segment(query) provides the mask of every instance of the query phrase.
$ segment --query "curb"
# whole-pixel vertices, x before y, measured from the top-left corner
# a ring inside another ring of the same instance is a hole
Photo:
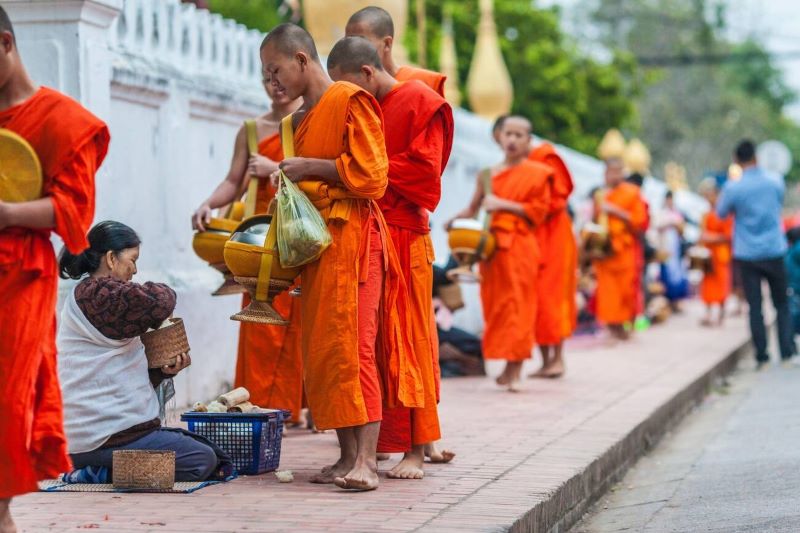
[[[740,359],[753,351],[748,339],[656,410],[585,468],[562,484],[548,499],[536,505],[512,524],[508,531],[512,533],[563,533],[576,524],[596,501],[615,483],[621,479],[626,472],[638,459],[655,446],[666,433],[678,424],[689,411],[706,397],[714,381],[731,373],[736,367]]]

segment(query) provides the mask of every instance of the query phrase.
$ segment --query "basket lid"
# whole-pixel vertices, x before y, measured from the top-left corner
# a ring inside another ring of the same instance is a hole
[[[452,221],[451,225],[451,229],[463,229],[468,230],[483,231],[484,225],[479,221],[475,219],[469,218],[460,218]]]
[[[35,151],[25,139],[11,130],[0,128],[0,200],[14,203],[34,200],[41,197],[42,189],[42,171],[39,159]]]

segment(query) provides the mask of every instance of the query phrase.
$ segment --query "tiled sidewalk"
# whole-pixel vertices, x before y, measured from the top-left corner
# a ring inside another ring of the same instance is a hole
[[[121,533],[132,531],[174,532],[351,531],[469,531],[532,530],[544,513],[560,516],[580,513],[574,502],[576,492],[596,491],[606,480],[605,468],[619,469],[636,454],[620,442],[636,428],[662,414],[666,404],[746,341],[746,325],[742,319],[731,320],[723,330],[704,330],[697,327],[698,309],[691,305],[686,313],[633,339],[629,344],[610,346],[597,339],[579,338],[570,344],[567,377],[558,381],[527,380],[524,391],[514,394],[499,390],[490,379],[452,379],[443,381],[441,413],[446,445],[459,453],[452,465],[429,465],[424,481],[400,481],[385,479],[377,492],[353,494],[307,482],[310,475],[335,458],[338,452],[333,434],[316,435],[292,429],[284,439],[281,468],[294,470],[295,482],[280,485],[272,474],[238,480],[187,495],[36,493],[16,499],[12,510],[23,532],[100,530]],[[548,510],[530,511],[547,500]],[[386,470],[394,460],[381,465]],[[598,466],[603,457],[607,465]]]

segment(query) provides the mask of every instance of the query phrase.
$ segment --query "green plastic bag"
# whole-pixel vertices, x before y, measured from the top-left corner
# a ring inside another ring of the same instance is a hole
[[[277,242],[280,263],[283,268],[292,268],[301,266],[317,260],[332,242],[332,238],[322,217],[318,210],[308,198],[285,174],[281,171],[278,191],[276,192]]]

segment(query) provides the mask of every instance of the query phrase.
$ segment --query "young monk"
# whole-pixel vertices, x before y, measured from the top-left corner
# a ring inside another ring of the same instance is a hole
[[[479,177],[475,192],[469,206],[454,218],[470,218],[475,216],[481,207],[491,214],[490,229],[497,240],[497,249],[489,260],[481,263],[481,296],[485,326],[483,342],[483,351],[485,359],[504,359],[508,362],[503,372],[496,380],[499,385],[506,386],[512,391],[517,391],[523,362],[530,358],[534,345],[534,328],[537,310],[537,279],[541,256],[534,229],[544,222],[550,207],[550,188],[553,172],[548,166],[527,159],[531,138],[531,123],[523,117],[511,115],[502,122],[499,138],[506,157],[503,163],[491,170],[491,193],[487,194],[483,176]]]
[[[351,16],[346,26],[346,37],[358,36],[365,38],[374,46],[384,70],[398,82],[417,80],[428,86],[444,98],[444,85],[447,77],[439,73],[418,68],[405,66],[398,68],[393,58],[394,24],[390,14],[384,9],[374,6],[369,6],[358,11]],[[435,441],[425,445],[425,456],[433,463],[448,463],[455,455],[449,450],[440,450]],[[432,349],[436,364],[436,370],[435,375],[437,392],[440,387],[440,373],[438,364],[439,356],[439,340],[433,311],[431,311],[431,337]],[[389,457],[382,454],[381,460]]]
[[[26,139],[38,155],[43,173],[42,198],[18,203],[0,202],[0,294],[4,295],[0,309],[0,431],[0,530],[4,533],[16,531],[9,510],[11,497],[38,489],[37,480],[55,477],[71,469],[63,426],[61,394],[56,371],[55,312],[57,293],[57,264],[50,240],[50,233],[55,230],[71,253],[79,253],[88,246],[86,233],[94,215],[94,177],[107,152],[109,133],[105,124],[72,99],[52,89],[37,86],[27,74],[16,45],[14,31],[6,12],[0,6],[0,128],[8,129]]]
[[[424,407],[423,382],[405,329],[406,303],[405,288],[397,257],[376,200],[384,195],[388,182],[388,162],[378,102],[367,91],[347,82],[332,83],[322,67],[312,37],[299,26],[284,23],[271,30],[260,49],[263,67],[291,99],[303,97],[303,104],[281,128],[292,128],[294,155],[280,163],[280,169],[304,191],[321,212],[334,241],[317,262],[305,266],[301,276],[302,339],[307,400],[315,422],[320,429],[336,428],[342,452],[338,461],[313,478],[311,482],[332,483],[345,489],[370,490],[378,487],[376,449],[382,412],[382,390],[387,407]]]
[[[625,327],[635,318],[637,305],[635,286],[637,282],[636,257],[636,238],[647,222],[646,206],[637,187],[625,181],[624,164],[620,158],[612,158],[606,161],[605,179],[607,190],[599,209],[608,215],[608,227],[611,251],[609,256],[594,260],[594,267],[597,280],[596,300],[598,321],[606,325],[613,338],[626,341],[630,336]]]
[[[275,309],[291,323],[287,327],[241,322],[235,380],[235,386],[248,388],[254,403],[266,407],[291,410],[293,422],[300,423],[302,416],[303,394],[303,382],[300,334],[300,301],[284,291],[272,302]],[[262,83],[272,102],[272,110],[256,119],[258,153],[249,155],[248,134],[243,124],[236,136],[231,166],[225,179],[193,214],[193,228],[202,231],[211,218],[212,210],[225,206],[239,199],[247,186],[246,179],[248,175],[259,179],[255,207],[255,214],[265,214],[276,190],[271,187],[269,178],[283,158],[278,131],[279,121],[299,108],[301,99],[291,100],[266,72]],[[243,307],[250,303],[249,295],[243,295]]]
[[[538,276],[536,333],[535,337],[543,358],[542,368],[528,377],[559,378],[564,374],[563,343],[574,331],[577,321],[575,298],[577,290],[577,249],[570,216],[567,209],[569,197],[573,189],[573,180],[564,162],[550,143],[542,142],[530,152],[529,159],[546,165],[553,170],[553,178],[550,184],[550,206],[545,222],[536,227],[536,236],[542,258]]]
[[[373,44],[360,37],[346,37],[335,45],[328,58],[328,70],[333,80],[351,82],[370,92],[380,103],[384,116],[387,152],[389,159],[389,185],[385,195],[378,202],[386,220],[409,291],[409,321],[415,356],[421,368],[425,393],[425,407],[417,409],[399,408],[384,410],[377,450],[384,453],[404,452],[404,459],[387,474],[390,478],[419,479],[423,478],[424,447],[440,438],[437,379],[439,362],[433,351],[432,330],[433,245],[429,233],[429,212],[435,209],[441,197],[441,175],[449,158],[453,137],[452,109],[443,98],[418,81],[398,82],[384,70]]]
[[[360,36],[369,40],[375,47],[381,62],[387,73],[398,81],[418,80],[427,85],[443,97],[446,77],[439,73],[415,67],[406,66],[398,67],[393,59],[392,52],[394,37],[394,25],[390,14],[384,9],[374,6],[370,6],[362,9],[353,14],[348,21],[346,28],[346,36]]]
[[[700,244],[708,248],[711,253],[711,266],[710,271],[706,272],[700,286],[700,296],[706,306],[706,315],[701,322],[702,326],[723,325],[725,316],[725,304],[730,293],[732,285],[731,276],[733,221],[732,217],[720,218],[716,213],[716,206],[719,193],[716,180],[712,178],[707,178],[700,183],[699,191],[709,203],[711,209],[704,217],[701,224],[702,233],[700,239]],[[717,321],[712,320],[713,307],[718,307]]]

